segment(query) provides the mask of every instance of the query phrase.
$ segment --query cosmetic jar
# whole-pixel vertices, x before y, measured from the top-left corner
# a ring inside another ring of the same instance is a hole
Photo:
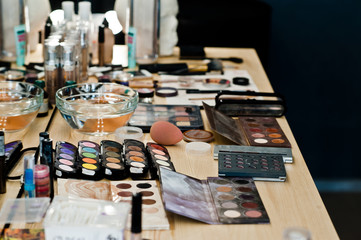
[[[143,140],[143,132],[141,128],[135,127],[124,126],[117,129],[116,128],[115,135],[116,140],[122,144],[123,144],[125,138],[126,139],[131,139],[141,141]]]
[[[211,153],[211,145],[207,143],[203,142],[189,142],[191,143],[187,143],[185,147],[186,153],[189,155],[206,155]]]

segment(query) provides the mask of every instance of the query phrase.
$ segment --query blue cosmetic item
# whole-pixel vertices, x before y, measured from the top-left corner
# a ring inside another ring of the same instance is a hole
[[[24,185],[25,197],[28,198],[32,198],[36,197],[35,192],[35,188],[34,169],[34,165],[35,160],[33,156],[32,156],[29,155],[24,157]]]

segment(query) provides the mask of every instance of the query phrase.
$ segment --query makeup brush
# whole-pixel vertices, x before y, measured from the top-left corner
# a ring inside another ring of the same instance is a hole
[[[142,239],[141,235],[142,229],[142,193],[137,193],[133,195],[132,200],[132,210],[131,229],[131,240],[140,240]]]

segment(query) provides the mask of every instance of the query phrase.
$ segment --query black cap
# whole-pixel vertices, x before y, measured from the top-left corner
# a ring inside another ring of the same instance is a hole
[[[100,43],[104,43],[105,40],[104,31],[105,26],[104,25],[100,25],[98,28],[98,42]]]
[[[132,200],[132,217],[131,232],[134,233],[141,233],[142,229],[142,193],[137,193],[133,195]]]

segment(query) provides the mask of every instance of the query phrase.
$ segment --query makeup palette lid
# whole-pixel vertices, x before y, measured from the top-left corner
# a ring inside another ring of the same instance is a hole
[[[246,137],[242,131],[242,128],[239,121],[236,120],[223,114],[207,104],[203,102],[203,106],[205,110],[211,129],[222,135],[227,138],[234,142],[241,145],[249,145],[248,140],[247,142]]]
[[[116,139],[121,143],[123,143],[125,139],[131,139],[141,141],[143,140],[143,131],[141,128],[128,126],[124,126],[117,129],[116,128],[115,135]]]
[[[211,145],[207,143],[203,142],[189,142],[191,143],[187,143],[185,149],[187,154],[194,155],[205,155],[210,153],[211,151]]]

